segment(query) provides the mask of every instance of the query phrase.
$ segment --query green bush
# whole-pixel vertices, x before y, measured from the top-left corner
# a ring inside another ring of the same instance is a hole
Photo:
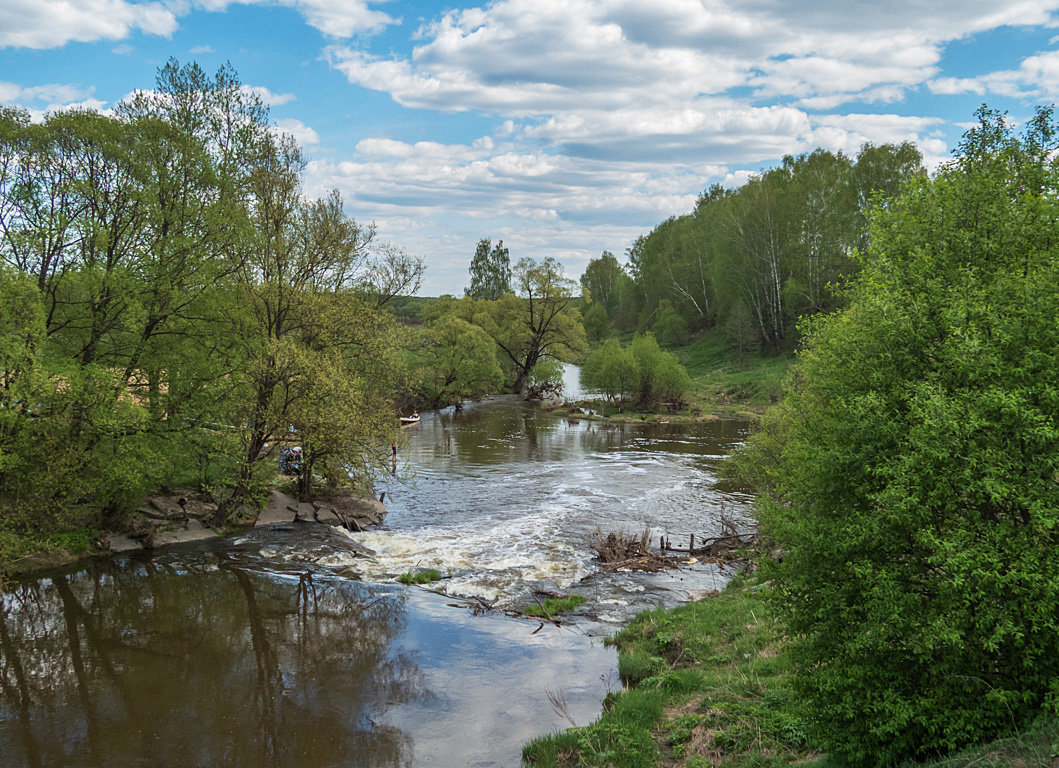
[[[678,313],[669,300],[663,299],[659,305],[653,330],[660,343],[668,347],[681,346],[687,343],[689,335],[689,327],[685,319]]]
[[[425,569],[417,572],[407,572],[399,576],[398,579],[401,583],[408,585],[419,585],[438,581],[443,578],[441,573],[434,569]]]
[[[901,197],[874,211],[871,250],[849,296],[848,309],[806,324],[807,340],[778,407],[768,413],[742,464],[763,493],[759,509],[765,531],[785,554],[770,570],[797,666],[796,686],[812,731],[825,745],[854,765],[886,765],[908,758],[951,751],[1023,727],[1042,711],[1059,708],[1059,464],[1059,169],[1054,158],[1056,130],[1049,111],[1039,112],[1022,138],[1014,136],[1000,116],[982,109],[980,125],[967,134],[959,155],[932,180],[920,177]]]

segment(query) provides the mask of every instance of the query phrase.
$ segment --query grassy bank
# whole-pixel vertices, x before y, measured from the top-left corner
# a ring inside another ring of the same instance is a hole
[[[737,581],[717,597],[679,607],[642,614],[612,639],[620,649],[619,672],[627,689],[607,698],[601,719],[590,725],[537,739],[524,747],[525,762],[539,768],[575,766],[614,766],[618,768],[645,768],[649,766],[775,766],[816,759],[817,753],[808,742],[800,719],[792,712],[788,682],[790,664],[769,617],[763,594],[768,587],[753,581]]]
[[[754,351],[746,352],[741,358],[725,337],[722,329],[711,329],[700,334],[686,345],[673,350],[692,378],[694,396],[692,405],[706,412],[728,412],[736,410],[760,413],[780,394],[782,382],[794,355],[788,350],[772,355],[767,355]]]
[[[537,768],[605,767],[610,768],[768,768],[797,765],[813,768],[839,768],[842,764],[823,753],[811,740],[791,688],[791,658],[771,618],[766,599],[769,587],[752,578],[735,580],[718,596],[676,608],[643,613],[611,640],[619,649],[619,670],[625,689],[608,697],[597,722],[536,739],[523,747],[524,764]],[[902,768],[999,768],[1003,766],[1054,768],[1059,764],[1059,720],[1046,716],[1035,726],[998,741],[920,763],[906,763]]]
[[[640,411],[630,404],[624,411],[601,400],[585,401],[581,405],[599,415],[588,415],[576,411],[569,414],[577,418],[601,418],[622,422],[691,422],[733,417],[752,418],[759,415],[780,395],[783,380],[794,358],[791,349],[768,355],[753,351],[741,356],[735,351],[721,329],[711,329],[698,335],[687,344],[671,350],[690,374],[692,385],[685,408],[677,412],[661,411]],[[625,334],[618,337],[623,343],[629,343],[633,334]]]

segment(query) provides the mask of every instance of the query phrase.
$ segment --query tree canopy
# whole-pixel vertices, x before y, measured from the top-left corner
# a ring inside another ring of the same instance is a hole
[[[953,159],[931,180],[918,176],[904,194],[872,212],[869,250],[843,310],[806,323],[807,340],[780,404],[769,413],[742,460],[763,493],[759,511],[764,530],[784,555],[772,568],[778,602],[797,655],[796,685],[817,735],[829,749],[857,765],[888,765],[909,757],[947,751],[1024,726],[1042,711],[1059,708],[1059,562],[1055,557],[1059,516],[1059,200],[1056,129],[1050,110],[1040,110],[1019,137],[999,114],[983,109]]]
[[[401,332],[385,305],[398,292],[415,291],[423,265],[398,249],[374,243],[374,229],[349,217],[336,191],[308,200],[300,187],[304,161],[294,140],[275,132],[263,103],[225,66],[212,76],[174,60],[161,67],[154,91],[137,91],[108,116],[82,110],[51,113],[35,124],[20,110],[0,109],[0,449],[0,501],[19,500],[1,526],[28,530],[80,515],[75,524],[108,525],[140,502],[147,491],[179,481],[235,488],[233,505],[258,491],[256,468],[269,456],[266,446],[295,428],[305,448],[303,492],[315,473],[338,482],[349,482],[348,472],[379,459],[396,426],[390,394]]]
[[[494,246],[490,239],[483,238],[478,243],[469,268],[471,279],[466,295],[474,299],[496,300],[511,292],[511,270],[509,252],[500,239]]]

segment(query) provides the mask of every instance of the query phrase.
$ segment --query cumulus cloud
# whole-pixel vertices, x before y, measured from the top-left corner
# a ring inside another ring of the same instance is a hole
[[[177,27],[176,16],[167,3],[157,2],[134,3],[123,0],[79,0],[75,3],[64,0],[6,0],[0,7],[0,47],[18,47],[40,49],[61,46],[71,41],[88,42],[102,39],[115,40],[125,38],[135,29],[148,34],[170,36]]]
[[[0,104],[16,105],[26,109],[32,120],[39,121],[48,113],[62,110],[79,108],[109,113],[106,108],[107,102],[94,98],[94,89],[90,88],[86,89],[76,85],[56,83],[25,87],[10,82],[0,81]]]
[[[973,78],[942,77],[932,80],[928,85],[933,93],[946,95],[968,93],[980,96],[990,94],[1039,100],[1054,100],[1059,98],[1059,51],[1047,51],[1028,57],[1022,61],[1017,69],[1000,71]]]
[[[935,76],[943,44],[1000,25],[1052,24],[1056,0],[937,2],[926,8],[913,0],[881,4],[875,2],[794,4],[773,0],[737,5],[714,0],[623,0],[605,3],[588,0],[500,0],[485,7],[451,11],[419,30],[420,43],[408,57],[380,57],[349,46],[332,46],[327,53],[331,64],[355,84],[389,93],[400,105],[454,111],[477,109],[514,117],[555,113],[577,107],[605,109],[662,104],[720,94],[740,86],[752,88],[756,99],[800,99],[811,108],[831,108],[845,102],[888,103]]]
[[[294,8],[304,17],[307,23],[328,36],[339,39],[377,31],[398,21],[385,13],[371,8],[372,0],[226,0],[178,0],[137,2],[126,0],[6,0],[0,6],[0,46],[40,49],[60,47],[69,42],[86,42],[124,39],[134,32],[169,37],[179,26],[178,18],[194,11],[224,12],[230,5],[276,4]]]
[[[268,107],[285,105],[297,99],[293,93],[278,94],[274,93],[266,87],[262,86],[256,86],[244,85],[240,87],[245,94],[257,96]]]
[[[311,147],[319,144],[320,138],[317,132],[312,128],[299,120],[291,118],[276,120],[275,127],[278,131],[288,134],[293,137],[298,144],[304,147]]]

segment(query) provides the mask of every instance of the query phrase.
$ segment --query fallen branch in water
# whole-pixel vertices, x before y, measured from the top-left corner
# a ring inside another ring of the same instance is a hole
[[[630,571],[645,572],[658,572],[680,566],[679,560],[650,550],[650,532],[646,529],[639,535],[623,533],[610,533],[605,536],[598,529],[589,535],[589,545],[602,564],[601,570],[605,572]]]

